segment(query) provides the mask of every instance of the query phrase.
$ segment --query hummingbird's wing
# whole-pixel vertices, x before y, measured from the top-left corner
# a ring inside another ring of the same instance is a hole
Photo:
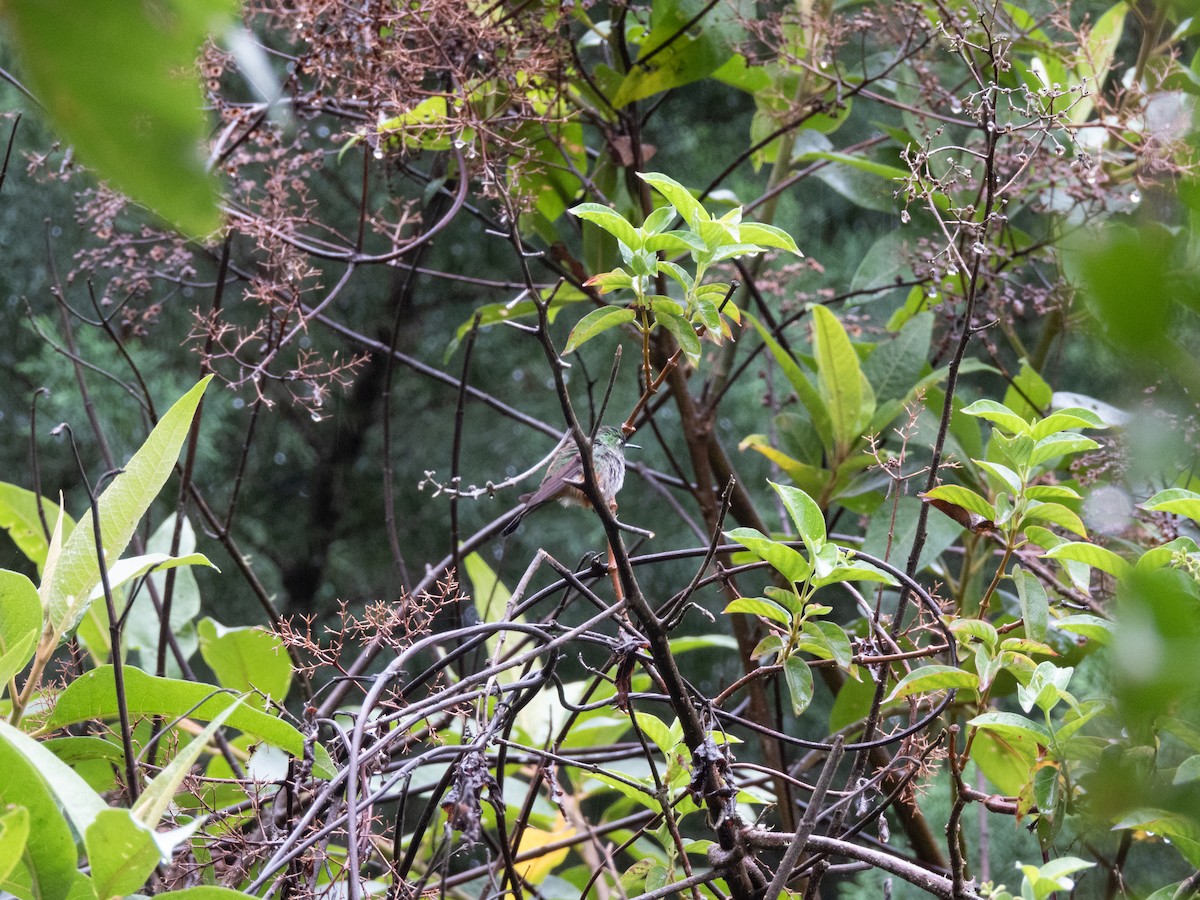
[[[528,511],[556,499],[568,500],[577,498],[582,489],[584,482],[582,467],[579,456],[576,452],[560,462],[556,467],[553,461],[537,490],[522,497]]]

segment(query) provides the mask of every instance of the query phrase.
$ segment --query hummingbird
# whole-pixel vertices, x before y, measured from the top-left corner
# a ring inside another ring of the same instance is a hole
[[[551,458],[545,474],[537,490],[520,496],[525,508],[501,531],[505,535],[511,534],[529,512],[553,500],[558,500],[564,505],[592,506],[584,490],[585,476],[578,446],[568,435]],[[610,507],[615,508],[615,497],[623,485],[625,473],[625,449],[638,447],[627,442],[622,429],[611,426],[600,426],[592,443],[592,455],[596,480],[601,496]]]

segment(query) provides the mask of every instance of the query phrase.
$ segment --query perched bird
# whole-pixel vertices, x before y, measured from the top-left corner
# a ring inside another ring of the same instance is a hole
[[[538,490],[520,497],[525,506],[521,511],[503,530],[504,535],[511,534],[529,512],[553,500],[558,500],[564,505],[578,505],[587,507],[591,505],[584,491],[585,477],[578,446],[569,435],[552,457]],[[601,426],[595,436],[592,449],[595,476],[600,493],[606,503],[615,508],[615,497],[623,485],[625,472],[625,448],[638,445],[628,444],[621,429],[610,426]]]

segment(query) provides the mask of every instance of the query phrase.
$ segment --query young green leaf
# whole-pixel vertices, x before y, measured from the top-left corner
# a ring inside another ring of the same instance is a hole
[[[638,173],[640,178],[658,191],[679,213],[693,231],[697,230],[700,223],[709,220],[710,216],[686,188],[667,176],[660,173]]]
[[[784,230],[771,225],[756,223],[745,223],[740,226],[740,238],[744,242],[767,248],[785,250],[801,257],[805,256],[797,246],[793,238]]]
[[[825,407],[829,413],[834,441],[841,458],[862,438],[862,430],[873,414],[875,407],[874,395],[863,375],[857,354],[838,318],[823,305],[812,306],[814,353],[817,365],[818,389]]]
[[[564,354],[572,352],[584,343],[605,331],[636,320],[636,312],[632,309],[625,307],[607,306],[591,311],[580,320],[571,331],[563,351]]]
[[[955,667],[936,664],[918,667],[903,677],[887,698],[887,703],[914,694],[965,688],[975,689],[978,685],[978,678],[976,674]]]
[[[797,656],[789,656],[784,662],[784,674],[791,701],[792,711],[795,716],[800,716],[809,706],[813,697],[813,680],[810,668],[804,660]]]
[[[1045,641],[1049,616],[1049,603],[1045,589],[1038,578],[1025,570],[1020,565],[1014,565],[1011,575],[1016,585],[1027,637],[1034,641]]]
[[[1087,537],[1086,529],[1079,516],[1066,507],[1058,503],[1029,500],[1026,506],[1025,513],[1025,520],[1047,521],[1071,531],[1083,537]]]
[[[1043,557],[1061,561],[1072,560],[1097,568],[1115,577],[1124,577],[1132,570],[1129,563],[1112,551],[1095,544],[1083,542],[1072,542],[1057,545],[1045,553]]]
[[[699,361],[702,350],[700,341],[691,323],[685,318],[665,311],[661,312],[655,311],[655,321],[673,335],[681,348],[693,364]]]
[[[782,543],[773,540],[752,528],[738,528],[727,532],[726,536],[740,544],[761,558],[782,574],[784,578],[793,583],[805,581],[811,574],[811,565],[798,551]]]
[[[786,626],[790,625],[792,616],[778,604],[764,598],[739,597],[732,601],[722,611],[727,614],[740,613],[751,615],[757,615]]]
[[[1032,427],[1026,421],[1007,407],[995,401],[985,399],[976,401],[961,410],[964,414],[986,419],[1013,435],[1028,434]]]
[[[810,561],[814,561],[827,540],[827,535],[824,515],[815,501],[804,491],[795,487],[769,482],[781,500],[809,553]]]
[[[576,217],[592,223],[611,234],[631,251],[641,250],[643,240],[637,229],[614,210],[600,204],[588,202],[576,205],[569,210]]]

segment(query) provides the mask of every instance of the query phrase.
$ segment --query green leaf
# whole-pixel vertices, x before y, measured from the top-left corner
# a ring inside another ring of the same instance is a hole
[[[1200,779],[1200,755],[1193,755],[1181,762],[1177,768],[1172,784],[1176,785],[1188,783]]]
[[[1030,500],[1026,506],[1023,521],[1035,520],[1040,521],[1047,521],[1067,529],[1083,537],[1087,536],[1086,529],[1082,521],[1077,514],[1059,503]]]
[[[1031,366],[1027,360],[1022,360],[1020,369],[1007,388],[1001,402],[1002,406],[1028,422],[1033,422],[1040,418],[1042,414],[1052,403],[1053,392],[1050,386],[1036,369]]]
[[[654,317],[656,322],[667,329],[675,338],[679,345],[692,363],[698,362],[701,354],[701,345],[693,326],[686,318],[663,311],[656,311]]]
[[[100,514],[102,542],[106,558],[111,562],[119,559],[129,542],[135,528],[173,470],[179,452],[189,433],[196,409],[212,375],[204,378],[165,413],[146,441],[104,491],[97,503]],[[66,540],[56,567],[42,587],[49,624],[56,634],[63,635],[75,627],[85,612],[94,587],[101,582],[92,516],[89,510]]]
[[[810,668],[804,660],[797,656],[789,656],[784,662],[784,673],[791,701],[792,711],[795,716],[800,716],[809,706],[813,697],[813,680]]]
[[[32,492],[13,484],[0,482],[0,528],[7,530],[10,538],[20,551],[42,571],[48,547],[48,541],[43,531],[37,505],[40,499],[49,530],[52,534],[60,511],[58,505],[45,498],[40,498]],[[74,521],[64,513],[63,534],[64,540],[74,527]]]
[[[712,218],[687,188],[662,173],[638,173],[640,178],[660,193],[679,213],[693,231],[697,231],[700,224]]]
[[[154,830],[139,822],[128,809],[105,809],[92,822],[84,835],[96,896],[104,898],[121,897],[136,893],[142,888],[157,865],[164,860]]]
[[[793,238],[783,229],[770,225],[758,223],[745,223],[740,225],[739,234],[742,241],[761,247],[785,250],[801,257],[805,256],[797,246]]]
[[[835,445],[843,458],[861,438],[863,429],[870,420],[875,408],[875,398],[862,373],[857,354],[838,318],[823,305],[812,306],[814,355],[816,359],[819,393],[830,418]]]
[[[1018,495],[1021,491],[1023,483],[1021,478],[1011,469],[1001,464],[974,458],[973,462],[994,478],[998,490],[1006,490],[1014,496]]]
[[[1072,560],[1059,560],[1064,572],[1073,586],[1084,593],[1088,592],[1090,584],[1090,568],[1085,564]],[[1047,550],[1069,542],[1053,532],[1040,526],[1029,524],[1024,527],[1025,537],[1034,544]]]
[[[1084,614],[1078,614],[1063,618],[1055,622],[1055,627],[1061,630],[1088,638],[1104,645],[1110,644],[1115,630],[1113,623],[1096,616]]]
[[[451,146],[451,139],[447,128],[451,122],[448,116],[448,103],[445,95],[435,95],[426,98],[404,113],[379,123],[376,130],[379,135],[394,135],[397,142],[410,149],[445,150]]]
[[[40,897],[49,900],[65,900],[70,890],[77,868],[77,855],[70,827],[36,760],[28,758],[19,748],[0,734],[0,810],[7,804],[27,810],[29,830],[36,838],[24,845],[20,859],[26,872],[16,872],[39,885]],[[16,885],[0,878],[0,891],[11,891],[20,896],[29,895],[15,890]],[[4,722],[3,727],[19,734]],[[22,735],[26,742],[37,743]],[[14,831],[20,826],[14,821]]]
[[[108,571],[110,586],[114,590],[133,580],[154,571],[163,571],[174,568],[192,566],[200,566],[217,569],[203,554],[193,553],[179,557],[173,557],[165,553],[148,553],[140,556],[124,558],[112,563]],[[97,584],[89,596],[89,601],[94,601],[104,596],[102,584]]]
[[[170,628],[176,644],[186,659],[194,654],[198,643],[195,632],[195,622],[200,613],[201,601],[199,589],[192,567],[176,568],[170,610]],[[140,591],[134,599],[131,610],[127,616],[123,638],[126,649],[137,653],[137,657],[146,668],[154,664],[162,635],[161,623],[148,591]],[[147,553],[169,554],[174,537],[176,516],[174,512],[164,519],[146,544]],[[186,515],[180,525],[178,553],[186,557],[193,553],[196,544],[195,533]],[[165,597],[167,576],[163,565],[150,574],[150,582],[160,598]],[[167,675],[177,678],[180,673],[172,653],[166,656],[168,668]],[[108,640],[106,623],[101,647],[93,646],[89,638],[88,646],[93,652],[102,651]],[[76,634],[83,635],[89,623],[86,617]],[[201,562],[211,565],[203,556]]]
[[[1181,555],[1187,556],[1200,554],[1200,549],[1194,540],[1186,536],[1182,536],[1159,546],[1154,547],[1144,552],[1137,560],[1135,564],[1135,571],[1149,571],[1177,563]]]
[[[9,680],[22,671],[32,658],[42,629],[42,606],[36,589],[31,581],[22,574],[0,569],[0,697]]]
[[[758,642],[750,654],[750,658],[756,661],[781,651],[784,645],[783,641],[777,634],[768,634]]]
[[[923,313],[908,321],[892,339],[879,343],[863,363],[862,369],[878,398],[893,399],[905,398],[912,384],[918,380],[925,366],[932,336],[933,314]]]
[[[1030,780],[1030,774],[1038,757],[1037,742],[1028,738],[1020,738],[1012,734],[1003,736],[986,731],[977,731],[972,751],[972,760],[1000,793],[1012,796],[1018,795]]]
[[[1035,440],[1040,440],[1055,433],[1078,427],[1097,429],[1104,429],[1109,426],[1093,411],[1078,407],[1072,407],[1059,410],[1034,424],[1030,433]]]
[[[913,670],[903,677],[887,698],[888,702],[914,694],[963,688],[974,689],[978,687],[978,678],[976,674],[952,666],[940,665],[926,665]]]
[[[1080,48],[1079,59],[1074,69],[1072,81],[1083,89],[1082,94],[1069,106],[1068,113],[1071,124],[1078,125],[1088,120],[1095,106],[1095,96],[1101,89],[1107,79],[1114,54],[1123,32],[1128,6],[1123,0],[1119,0],[1095,20],[1087,34],[1086,44]]]
[[[795,487],[769,482],[781,500],[809,553],[810,560],[814,561],[827,540],[826,526],[823,513],[815,501],[804,491]]]
[[[820,493],[833,477],[833,473],[793,458],[769,445],[767,435],[748,435],[739,445],[739,450],[751,449],[761,454],[778,466],[793,482],[798,487],[810,493]]]
[[[1031,640],[1041,642],[1045,640],[1048,625],[1049,605],[1047,594],[1039,579],[1018,565],[1014,565],[1011,574],[1016,585],[1025,628],[1026,636]]]
[[[637,229],[618,213],[603,205],[588,202],[577,205],[569,210],[576,217],[592,223],[611,234],[632,251],[640,250],[642,246],[642,238]]]
[[[590,278],[585,282],[585,286],[595,287],[600,295],[616,290],[631,288],[633,283],[632,275],[622,269],[618,268],[609,272],[599,274]]]
[[[1070,560],[1084,563],[1119,578],[1128,574],[1131,570],[1130,564],[1111,550],[1092,543],[1082,542],[1071,542],[1057,545],[1045,553],[1043,557],[1061,561]]]
[[[811,575],[811,565],[798,551],[766,536],[752,528],[738,528],[726,533],[727,537],[739,543],[768,563],[779,572],[790,582],[803,582]]]
[[[515,301],[511,300],[500,303],[486,304],[478,307],[470,317],[459,325],[443,356],[447,362],[475,326],[475,320],[478,315],[480,330],[524,318],[531,318],[537,316],[537,304],[531,299]],[[569,305],[591,300],[589,295],[571,286],[561,285],[543,291],[540,299],[547,304],[547,319],[552,324],[561,311]],[[618,272],[631,282],[628,274],[619,269],[595,276],[588,283],[599,285],[611,275],[615,280]]]
[[[602,772],[596,771],[587,773],[586,777],[600,782],[615,790],[638,807],[652,810],[657,812],[662,808],[655,798],[655,792],[650,785],[638,784],[631,784],[629,779],[613,777]]]
[[[1159,809],[1148,809],[1142,808],[1130,813],[1113,826],[1118,829],[1136,829],[1164,837],[1173,845],[1183,858],[1194,867],[1200,867],[1200,825],[1193,814],[1186,815]]]
[[[664,755],[669,755],[678,742],[672,734],[669,726],[659,718],[647,712],[635,710],[632,715],[638,727]]]
[[[267,708],[270,702],[281,705],[287,696],[293,673],[292,663],[279,636],[260,627],[227,627],[206,616],[198,625],[201,654],[221,686],[239,692],[256,692],[264,696],[251,695],[247,700],[260,708]]]
[[[937,486],[931,490],[923,493],[922,497],[931,500],[935,499],[954,504],[988,519],[994,519],[996,515],[996,509],[986,499],[970,489],[959,485],[947,484]]]
[[[54,796],[58,809],[55,814],[60,820],[64,812],[75,832],[82,834],[99,813],[108,808],[104,801],[72,768],[61,761],[47,747],[0,718],[0,750],[7,758],[5,762],[24,772],[24,778],[35,772]],[[19,800],[21,804],[33,810],[33,806],[25,800]],[[6,788],[5,796],[11,795]]]
[[[1082,499],[1081,495],[1072,488],[1062,485],[1031,485],[1024,490],[1027,498],[1039,500],[1062,499],[1078,500]]]
[[[1200,523],[1200,495],[1184,489],[1168,489],[1157,493],[1141,506],[1150,511],[1159,511],[1187,517]]]
[[[915,537],[922,504],[915,497],[900,497],[897,502],[893,524],[891,504],[882,504],[870,517],[863,546],[863,551],[882,559],[888,552],[888,548],[902,548],[906,554]],[[927,538],[918,561],[918,571],[923,571],[935,561],[946,549],[955,544],[961,534],[961,526],[951,518],[940,514],[927,518]]]
[[[17,866],[24,861],[30,830],[30,812],[26,807],[10,804],[0,814],[0,890],[4,890],[9,877]]]
[[[964,414],[986,419],[1013,435],[1025,434],[1030,431],[1030,425],[1022,418],[1007,407],[997,402],[985,399],[976,401],[961,410]]]
[[[159,715],[171,718],[185,716],[209,722],[235,702],[235,697],[213,685],[152,676],[135,667],[126,666],[124,670],[127,708],[132,718]],[[117,707],[112,666],[102,666],[77,678],[62,692],[44,727],[53,730],[93,719],[116,720]],[[228,726],[254,736],[302,759],[305,751],[303,735],[289,723],[243,704],[227,720]],[[315,744],[316,770],[321,777],[333,777],[332,765],[323,746],[319,743]]]
[[[849,669],[853,661],[853,651],[850,638],[845,629],[834,622],[825,620],[813,621],[804,621],[803,629],[807,634],[820,635],[828,652],[828,658],[833,659],[842,669]]]
[[[685,293],[690,293],[694,287],[694,280],[690,274],[680,266],[674,263],[667,261],[660,260],[657,264],[657,272],[666,274],[670,277],[682,288]]]
[[[722,611],[728,614],[739,613],[760,616],[787,626],[791,624],[792,616],[788,611],[779,605],[765,598],[739,597],[730,602]]]
[[[989,647],[994,648],[999,638],[996,628],[987,621],[976,618],[961,618],[953,620],[949,624],[950,631],[957,636],[967,635],[975,637],[982,641]]]
[[[834,442],[833,435],[833,427],[829,411],[819,392],[812,384],[790,353],[780,345],[766,328],[753,316],[748,313],[743,313],[756,329],[808,413],[813,426],[827,451],[832,451]]]
[[[695,233],[679,230],[648,236],[644,243],[644,250],[658,252],[660,251],[673,254],[686,253],[703,253],[707,248],[703,241]]]
[[[625,307],[607,306],[591,311],[580,320],[572,330],[563,351],[564,354],[572,352],[588,340],[609,329],[634,321],[636,317],[635,310]]]
[[[818,578],[813,579],[812,584],[817,587],[822,587],[830,584],[844,582],[873,582],[896,586],[898,583],[894,576],[862,560],[856,560],[852,558],[853,551],[845,551],[835,566],[827,573]]]
[[[672,19],[669,24],[664,22],[653,30],[642,45],[640,57],[655,51],[649,62],[632,66],[611,100],[613,107],[619,109],[633,102],[706,78],[723,65],[732,55],[706,30],[701,30],[694,36],[688,31],[682,30],[683,24]]]
[[[1053,458],[1096,449],[1100,446],[1097,442],[1089,438],[1070,433],[1060,433],[1050,435],[1036,442],[1030,454],[1029,461],[1030,466],[1038,465]]]
[[[205,237],[220,226],[216,175],[206,170],[202,147],[210,129],[196,67],[198,52],[211,31],[223,31],[233,20],[237,7],[231,0],[194,0],[151,7],[140,3],[109,3],[85,16],[71,0],[13,0],[5,5],[9,37],[21,53],[24,75],[67,141],[76,146],[80,158],[116,187],[166,217],[191,237]]]
[[[1044,726],[1019,714],[999,712],[989,712],[971,719],[967,724],[978,729],[989,731],[1002,735],[1032,740],[1043,746],[1050,746],[1052,742],[1051,735]]]

